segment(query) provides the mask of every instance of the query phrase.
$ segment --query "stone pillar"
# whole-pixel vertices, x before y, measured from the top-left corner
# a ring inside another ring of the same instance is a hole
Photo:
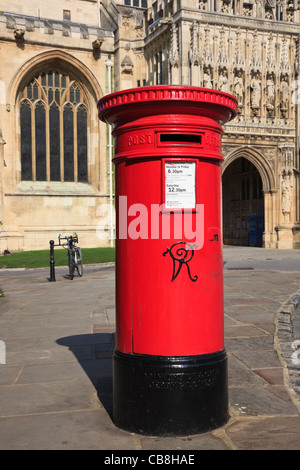
[[[271,246],[271,233],[272,229],[271,220],[272,219],[271,212],[272,212],[271,203],[272,202],[271,197],[270,191],[265,191],[263,192],[264,196],[264,226],[263,243],[263,247],[266,248],[270,248]]]
[[[275,231],[276,221],[276,200],[277,190],[272,189],[270,190],[264,191],[264,210],[265,230],[263,238],[263,244],[264,248],[276,248],[276,237],[277,235]]]
[[[190,73],[189,60],[190,38],[190,23],[186,21],[182,21],[180,26],[181,48],[181,85],[186,85],[186,86],[190,85]]]
[[[190,69],[190,85],[195,86],[200,86],[200,59],[199,42],[199,38],[198,23],[194,20],[191,30],[191,40],[189,53]]]
[[[287,170],[283,169],[281,176],[280,193],[280,209],[281,207],[280,216],[280,223],[277,228],[277,248],[281,248],[292,249],[293,247],[293,230],[292,232],[293,225],[291,221],[291,212],[293,204],[293,190],[294,184],[293,173],[291,170]]]
[[[178,45],[178,28],[176,24],[172,22],[171,32],[170,49],[169,54],[169,58],[171,69],[171,84],[180,84],[180,67],[179,69],[180,63]]]

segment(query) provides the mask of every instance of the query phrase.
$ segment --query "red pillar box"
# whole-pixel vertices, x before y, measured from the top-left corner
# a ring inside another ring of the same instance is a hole
[[[114,354],[113,418],[118,427],[134,432],[155,435],[183,435],[205,432],[223,425],[228,419],[227,357],[224,347],[223,318],[223,274],[221,220],[221,147],[222,125],[232,119],[236,112],[236,99],[230,95],[209,89],[180,86],[155,86],[121,91],[104,97],[98,101],[99,119],[114,126],[115,147],[116,217],[117,226],[116,243],[116,348]]]

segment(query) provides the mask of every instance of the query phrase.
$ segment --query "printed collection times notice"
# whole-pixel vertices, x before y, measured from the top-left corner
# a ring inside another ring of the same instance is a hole
[[[196,162],[165,162],[165,209],[188,209],[195,208],[196,204],[195,178],[196,174]]]

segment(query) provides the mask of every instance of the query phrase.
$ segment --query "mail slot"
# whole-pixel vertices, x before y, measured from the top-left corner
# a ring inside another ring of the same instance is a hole
[[[113,387],[113,418],[116,425],[131,432],[152,435],[185,435],[209,431],[226,423],[228,419],[227,355],[224,346],[223,281],[221,220],[221,140],[224,124],[235,117],[237,103],[233,96],[215,90],[174,85],[137,88],[114,93],[98,100],[99,119],[114,126],[115,151],[116,243],[116,346],[113,359],[114,380]]]
[[[171,133],[167,134],[160,134],[160,142],[165,142],[170,143],[170,142],[174,143],[191,144],[197,144],[201,145],[202,141],[202,136],[198,134],[174,134]]]

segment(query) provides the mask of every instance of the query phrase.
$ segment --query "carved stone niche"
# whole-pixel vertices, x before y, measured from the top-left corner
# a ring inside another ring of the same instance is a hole
[[[265,10],[265,19],[271,19],[271,20],[275,19],[274,16],[272,9],[273,8],[266,7]]]
[[[238,114],[241,114],[243,109],[244,99],[244,74],[242,69],[235,69],[234,72],[233,89],[232,94],[237,98],[238,102],[237,110]]]
[[[243,2],[243,15],[245,16],[252,17],[253,15],[253,2],[252,0],[248,0]]]
[[[252,77],[250,83],[250,104],[252,112],[252,116],[258,116],[260,115],[261,107],[261,75],[259,71],[255,70],[256,71],[252,71],[251,76]]]
[[[281,113],[283,118],[286,118],[289,108],[289,78],[287,74],[283,75],[282,75],[280,80],[279,95],[280,107]]]
[[[294,0],[288,0],[287,3],[287,10],[292,11],[296,10],[297,9],[295,4]]]
[[[266,88],[266,104],[267,116],[270,117],[274,117],[275,113],[275,78],[274,73],[268,73],[267,75]]]
[[[289,0],[287,1],[286,14],[286,21],[289,22],[294,22],[295,18],[295,16],[294,14],[297,9],[296,5],[294,0]]]
[[[294,162],[295,156],[294,157],[295,147],[295,143],[293,142],[285,142],[279,144],[278,147],[280,151],[280,158],[282,170],[286,172],[290,172],[293,170],[294,166]]]
[[[221,9],[220,11],[223,13],[230,13],[230,8],[231,0],[222,0]]]
[[[205,10],[209,9],[207,7],[207,0],[199,0],[199,4],[198,6],[200,10]]]
[[[287,222],[289,221],[289,217],[291,210],[292,204],[293,182],[293,171],[291,170],[283,169],[281,176],[281,209],[284,217],[284,221]]]

